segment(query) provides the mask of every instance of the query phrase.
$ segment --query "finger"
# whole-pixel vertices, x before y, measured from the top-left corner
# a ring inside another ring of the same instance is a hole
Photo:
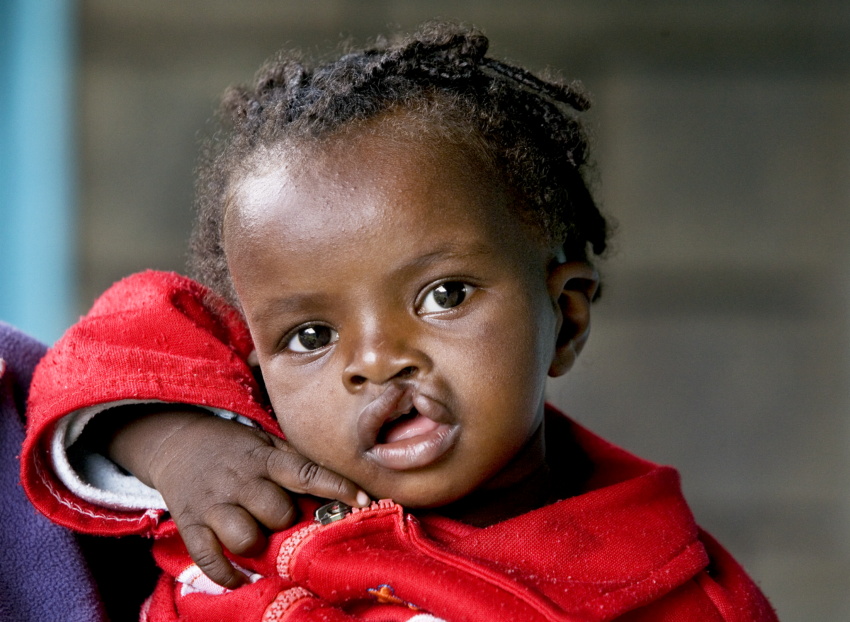
[[[253,517],[242,507],[235,505],[222,503],[214,505],[206,510],[202,516],[209,527],[214,532],[221,544],[234,554],[250,557],[261,552],[265,547],[266,539]]]
[[[297,510],[289,495],[278,485],[268,480],[257,478],[247,483],[240,491],[238,497],[239,504],[257,520],[271,530],[275,531],[287,528],[294,522],[297,516]]]
[[[309,494],[320,497],[338,500],[355,507],[363,507],[369,504],[370,500],[367,494],[350,480],[308,459],[296,451],[282,439],[272,438],[276,449],[268,453],[267,462],[267,470],[272,480],[290,491]]]
[[[236,570],[225,556],[219,542],[214,533],[209,527],[199,524],[194,524],[178,529],[191,558],[204,574],[217,584],[230,589],[234,589],[246,583],[247,579],[244,574]]]

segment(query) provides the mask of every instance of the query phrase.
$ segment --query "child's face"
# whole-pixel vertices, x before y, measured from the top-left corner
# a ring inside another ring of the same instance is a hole
[[[355,481],[375,498],[388,497],[413,508],[445,505],[480,487],[520,478],[542,464],[543,384],[557,357],[556,341],[563,314],[557,302],[564,283],[552,284],[551,253],[509,210],[509,197],[479,163],[462,158],[458,149],[394,142],[378,133],[295,166],[283,155],[241,182],[230,205],[224,227],[228,265],[249,325],[273,408],[290,443],[305,456]]]

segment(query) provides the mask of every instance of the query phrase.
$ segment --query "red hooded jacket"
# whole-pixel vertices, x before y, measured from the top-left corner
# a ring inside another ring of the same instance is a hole
[[[248,417],[272,434],[282,435],[245,360],[253,348],[248,330],[238,313],[201,285],[175,274],[144,272],[117,283],[97,301],[90,313],[64,335],[38,366],[30,392],[28,433],[21,456],[23,486],[36,507],[56,522],[79,531],[107,535],[146,534],[155,537],[154,554],[164,573],[142,613],[142,620],[356,620],[434,622],[514,620],[720,622],[777,621],[771,606],[745,572],[718,543],[698,528],[680,490],[677,472],[643,461],[593,435],[551,408],[547,412],[547,447],[582,452],[593,467],[581,494],[483,529],[466,525],[431,512],[409,513],[392,501],[382,501],[325,526],[312,521],[313,500],[300,499],[304,521],[272,536],[266,552],[254,559],[231,557],[253,582],[230,592],[211,583],[191,562],[171,520],[162,510],[119,511],[92,504],[71,493],[54,474],[49,454],[55,425],[63,417],[87,407],[129,399],[198,404]]]

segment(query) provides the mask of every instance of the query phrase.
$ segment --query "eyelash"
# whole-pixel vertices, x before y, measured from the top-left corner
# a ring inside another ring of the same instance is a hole
[[[285,349],[298,354],[303,354],[317,351],[337,341],[338,337],[337,331],[330,327],[322,324],[307,324],[296,329],[285,338]],[[313,348],[306,347],[301,338],[305,332],[311,330],[314,332],[316,337],[321,341],[323,337],[327,337],[326,341],[317,347]]]
[[[429,315],[449,311],[463,304],[474,290],[474,286],[464,282],[456,281],[444,281],[433,286],[427,291],[419,304],[417,308],[417,313],[421,315]],[[439,293],[440,298],[444,301],[452,304],[445,308],[437,298],[438,292],[441,288],[445,291]],[[432,308],[428,309],[429,304]],[[460,286],[459,288],[451,286]]]
[[[463,304],[476,287],[461,281],[444,281],[429,288],[417,306],[417,315],[431,315],[447,312]],[[337,330],[323,324],[307,324],[299,327],[290,333],[284,338],[286,350],[298,354],[305,354],[318,351],[336,342],[339,337]],[[320,344],[311,348],[304,344],[301,337],[312,338]],[[312,331],[313,335],[305,334],[306,331]],[[448,303],[452,306],[442,306]]]

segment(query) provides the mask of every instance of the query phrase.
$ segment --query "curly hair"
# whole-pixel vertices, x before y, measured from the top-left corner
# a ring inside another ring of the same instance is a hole
[[[225,128],[208,140],[203,151],[196,190],[197,218],[190,248],[190,269],[194,277],[240,308],[230,277],[224,249],[223,222],[229,194],[241,176],[250,172],[253,157],[280,144],[319,144],[400,110],[423,120],[484,156],[521,200],[517,201],[521,218],[537,228],[547,243],[562,245],[567,260],[589,260],[589,253],[600,257],[605,251],[610,228],[590,193],[588,179],[588,137],[576,114],[589,108],[589,99],[580,84],[541,79],[525,69],[486,56],[489,41],[480,31],[444,22],[426,24],[411,36],[380,39],[371,48],[348,52],[333,62],[316,65],[301,60],[299,53],[280,54],[259,71],[252,87],[231,88],[224,96],[220,111]]]

